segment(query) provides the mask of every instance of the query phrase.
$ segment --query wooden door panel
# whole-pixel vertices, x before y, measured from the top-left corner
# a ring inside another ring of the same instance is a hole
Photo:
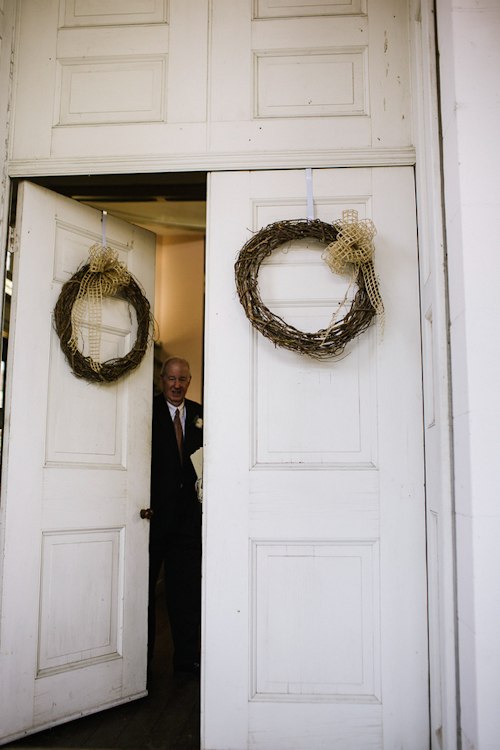
[[[168,0],[125,0],[101,0],[97,2],[93,0],[65,0],[61,4],[60,13],[64,20],[64,27],[85,26],[95,26],[123,24],[135,24],[146,23],[151,24],[164,22],[167,17]]]
[[[378,630],[380,616],[378,596],[378,544],[371,539],[363,543],[296,543],[252,542],[252,574],[258,582],[252,602],[252,612],[255,623],[252,642],[254,658],[252,666],[253,679],[251,699],[272,700],[279,696],[292,702],[309,702],[320,696],[355,697],[380,702],[380,641],[373,636]]]
[[[351,15],[360,15],[366,12],[366,3],[361,0],[353,0],[353,2],[344,3],[339,0],[332,0],[319,3],[314,0],[257,0],[255,7],[255,18],[270,18],[312,16],[318,15],[323,16],[333,16],[346,14]]]
[[[118,642],[121,591],[119,583],[123,581],[123,547],[121,542],[122,529],[69,532],[47,532],[43,534],[40,597],[40,621],[37,677],[59,668],[69,669],[77,664],[85,664],[105,656],[120,656],[121,646]],[[68,592],[64,598],[61,592]]]
[[[54,330],[51,340],[46,446],[46,460],[48,465],[85,466],[89,468],[101,466],[113,466],[119,469],[126,469],[126,416],[129,398],[128,390],[119,381],[114,389],[102,389],[97,394],[86,388],[86,382],[75,379],[69,380],[61,377],[68,365],[60,348],[58,337]],[[101,343],[101,356],[104,360],[124,357],[133,346],[135,341],[134,333],[123,327],[128,321],[128,305],[124,302],[120,302],[123,308],[122,327],[111,330],[111,320],[103,327]],[[80,431],[75,429],[76,424],[88,429]],[[88,327],[82,326],[84,336]],[[86,355],[86,347],[81,348]]]

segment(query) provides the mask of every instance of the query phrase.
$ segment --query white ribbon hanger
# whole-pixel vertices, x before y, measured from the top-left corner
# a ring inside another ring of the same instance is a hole
[[[306,178],[307,200],[307,221],[314,221],[313,191],[312,190],[312,168],[306,168]]]

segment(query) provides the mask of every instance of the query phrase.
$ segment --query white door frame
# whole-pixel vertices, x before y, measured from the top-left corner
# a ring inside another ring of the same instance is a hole
[[[47,160],[10,164],[7,170],[10,177],[104,173],[127,173],[169,171],[191,171],[290,168],[305,166],[317,167],[382,165],[389,166],[416,164],[416,181],[420,243],[429,242],[435,270],[434,299],[431,318],[426,317],[429,308],[425,283],[427,271],[425,253],[420,254],[422,290],[424,394],[433,393],[432,407],[441,421],[438,443],[426,442],[426,465],[434,461],[438,469],[438,475],[427,474],[427,493],[439,493],[441,500],[441,524],[438,536],[432,537],[434,513],[429,514],[429,549],[439,551],[440,569],[434,573],[440,578],[439,611],[433,608],[434,581],[430,580],[430,608],[431,714],[433,745],[455,750],[457,741],[457,689],[455,648],[456,634],[454,560],[454,515],[452,485],[452,448],[449,405],[450,401],[447,298],[441,198],[440,141],[438,123],[438,97],[436,83],[437,64],[435,50],[434,8],[431,0],[410,0],[414,120],[416,139],[415,153],[410,147],[406,152],[377,154],[376,164],[368,150],[339,158],[338,153],[332,152],[332,161],[309,154],[272,154],[256,157],[245,155],[214,159],[207,155],[167,158],[108,160]],[[6,207],[9,193],[9,177],[4,182],[0,217],[3,221],[0,236],[3,248],[7,235]],[[0,103],[1,107],[2,137],[8,133],[9,118],[2,115],[8,112],[9,96],[5,96]],[[2,54],[0,80],[8,81],[10,77],[10,57]],[[7,0],[4,6],[6,28],[13,23],[15,2]],[[433,341],[432,351],[425,343],[425,328],[431,326]],[[429,399],[425,396],[424,423],[429,426]],[[0,271],[5,260],[1,252]]]
[[[451,412],[451,386],[449,374],[449,316],[446,259],[443,221],[440,122],[437,83],[437,44],[433,0],[410,0],[413,106],[416,155],[416,185],[419,250],[422,353],[424,401],[424,427],[426,490],[428,585],[431,750],[456,750],[458,746],[459,714],[457,647],[455,519],[453,488],[453,450]]]

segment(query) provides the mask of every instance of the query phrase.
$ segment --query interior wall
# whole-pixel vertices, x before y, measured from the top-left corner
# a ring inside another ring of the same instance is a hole
[[[157,236],[155,298],[154,314],[158,329],[156,340],[161,343],[161,357],[162,361],[171,356],[181,356],[187,359],[191,365],[192,379],[188,397],[198,402],[202,402],[204,286],[204,237],[199,233],[191,232]]]

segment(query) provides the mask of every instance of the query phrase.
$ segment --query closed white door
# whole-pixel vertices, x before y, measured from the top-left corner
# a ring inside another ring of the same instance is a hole
[[[63,284],[87,258],[90,245],[101,241],[101,212],[29,183],[21,184],[19,194],[14,260],[13,325],[9,345],[6,430],[2,484],[2,559],[0,725],[3,742],[146,694],[148,522],[140,518],[140,509],[149,505],[150,433],[152,377],[152,351],[148,352],[139,367],[113,384],[96,385],[75,377],[64,359],[53,325],[53,310]],[[155,235],[109,216],[106,240],[142,285],[152,304],[154,287]],[[124,300],[104,299],[101,356],[103,360],[124,356],[135,343],[136,315]]]
[[[204,507],[204,631],[202,746],[207,750],[291,750],[363,750],[367,748],[421,750],[429,745],[425,526],[418,273],[413,169],[403,168],[313,170],[315,217],[328,222],[341,218],[342,209],[353,208],[376,224],[376,268],[386,312],[385,332],[375,325],[349,344],[342,359],[320,362],[276,347],[251,327],[236,296],[234,277],[235,256],[253,232],[274,221],[306,217],[305,171],[215,173],[210,176],[207,269],[206,457]],[[259,271],[262,298],[271,309],[300,330],[315,331],[327,325],[349,282],[331,273],[321,257],[322,248],[313,242],[302,242],[274,253]]]

